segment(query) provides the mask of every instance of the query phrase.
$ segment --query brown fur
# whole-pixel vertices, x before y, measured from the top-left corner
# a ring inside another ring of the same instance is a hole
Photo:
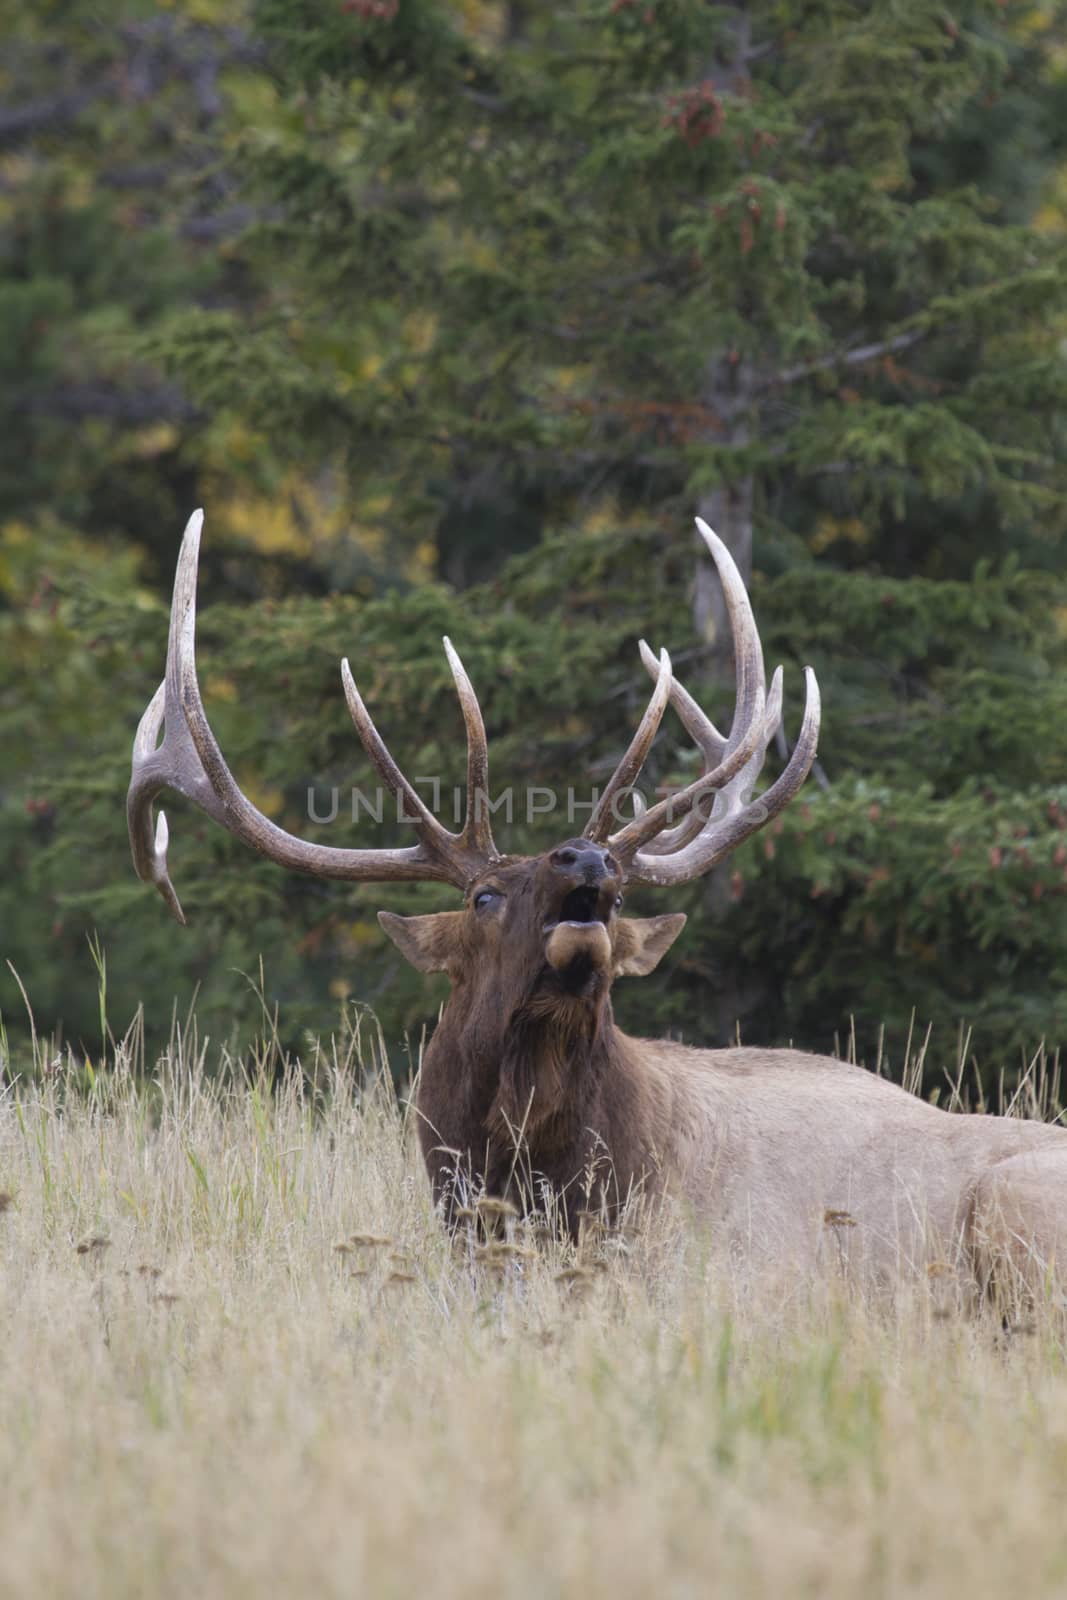
[[[417,1103],[421,1144],[437,1197],[452,1208],[457,1198],[481,1189],[531,1206],[550,1193],[572,1231],[586,1208],[615,1210],[629,1193],[654,1179],[663,1127],[662,1100],[625,1051],[612,1016],[609,990],[615,973],[650,971],[684,923],[684,918],[620,919],[614,910],[622,879],[611,857],[596,888],[604,895],[606,921],[582,925],[562,920],[545,933],[565,894],[584,885],[585,875],[552,862],[567,845],[543,857],[500,862],[471,886],[464,911],[407,919],[381,913],[382,924],[408,958],[423,969],[448,971],[454,988],[423,1061]],[[501,890],[501,902],[486,912],[475,909],[478,895],[487,886]]]
[[[875,1284],[892,1284],[905,1272],[944,1271],[968,1293],[1010,1275],[1034,1293],[1067,1254],[1067,1130],[1013,1119],[950,1115],[866,1071],[829,1058],[782,1050],[702,1050],[626,1036],[613,1022],[610,993],[614,976],[650,972],[681,930],[684,917],[632,919],[618,915],[619,869],[606,852],[579,839],[541,857],[504,860],[474,881],[462,911],[408,920],[381,913],[382,924],[416,966],[449,972],[453,991],[424,1058],[417,1098],[420,1139],[435,1195],[449,1213],[481,1190],[529,1208],[551,1201],[573,1235],[587,1211],[614,1213],[635,1191],[654,1199],[668,1192],[710,1226],[728,1259],[794,1270],[824,1263]],[[573,889],[584,884],[598,896],[603,920],[584,924],[561,918]],[[478,909],[478,896],[488,886],[500,897]]]

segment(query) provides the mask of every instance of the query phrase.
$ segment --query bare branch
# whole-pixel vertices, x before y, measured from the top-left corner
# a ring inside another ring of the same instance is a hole
[[[860,365],[888,354],[894,354],[913,346],[924,337],[924,330],[912,330],[888,339],[840,351],[784,369],[760,379],[754,387],[757,393],[801,381],[819,372],[842,366]]]
[[[200,413],[176,385],[165,384],[128,387],[102,380],[94,382],[65,383],[60,387],[26,395],[22,402],[26,411],[69,421],[97,418],[115,422],[137,425],[160,421],[185,422],[194,420]]]

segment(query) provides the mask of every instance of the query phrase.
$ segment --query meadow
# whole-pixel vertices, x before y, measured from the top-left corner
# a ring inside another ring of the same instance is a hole
[[[667,1215],[567,1246],[506,1218],[494,1243],[448,1238],[431,1208],[404,1093],[397,1094],[372,1027],[287,1063],[271,1035],[241,1062],[177,1025],[163,1057],[144,1064],[135,1030],[98,1071],[37,1041],[36,1059],[0,1082],[0,1594],[96,1597],[289,1595],[402,1597],[648,1596],[1061,1595],[1067,1583],[1067,1365],[1061,1312],[1049,1305],[1005,1330],[997,1317],[948,1314],[924,1287],[878,1309],[804,1282],[771,1300],[723,1281],[685,1218]]]

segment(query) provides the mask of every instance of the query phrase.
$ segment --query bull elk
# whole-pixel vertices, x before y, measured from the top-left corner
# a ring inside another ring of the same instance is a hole
[[[885,1282],[946,1259],[973,1283],[989,1282],[995,1263],[1010,1261],[1034,1282],[1059,1254],[1067,1232],[1067,1130],[1018,1119],[948,1113],[858,1066],[790,1049],[701,1049],[629,1037],[614,1024],[610,994],[614,978],[650,974],[683,929],[681,914],[622,916],[624,892],[633,886],[675,887],[706,873],[791,801],[814,763],[820,718],[818,683],[808,667],[804,716],[792,755],[778,779],[756,800],[753,787],[781,718],[781,668],[766,691],[760,640],[744,586],[726,547],[699,523],[724,589],[735,649],[736,706],[725,738],[673,676],[668,654],[640,651],[654,688],[637,731],[595,807],[585,833],[533,857],[501,855],[493,840],[487,808],[487,739],[477,698],[455,649],[443,641],[467,731],[467,805],[463,828],[452,834],[429,810],[388,752],[344,660],[340,672],[347,704],[366,753],[413,823],[416,843],[398,848],[342,849],[304,841],[276,826],[240,792],[204,713],[195,660],[196,589],[202,514],[186,527],[174,589],[165,677],[143,716],[135,740],[127,813],[134,865],[185,922],[167,867],[168,830],[163,812],[153,828],[152,801],[169,786],[264,856],[292,870],[343,881],[438,881],[462,892],[463,908],[430,915],[378,914],[382,927],[416,969],[448,974],[453,988],[422,1064],[416,1103],[421,1146],[436,1198],[452,1213],[472,1191],[526,1204],[552,1197],[573,1234],[587,1210],[615,1210],[633,1191],[676,1197],[743,1258],[805,1269],[826,1255],[866,1280]],[[678,795],[622,818],[619,803],[633,788],[669,702],[703,756],[704,773]]]

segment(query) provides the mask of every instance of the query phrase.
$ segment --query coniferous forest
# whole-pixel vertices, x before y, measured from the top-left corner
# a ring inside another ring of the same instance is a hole
[[[1051,2],[580,0],[560,6],[525,0],[1,0],[0,109],[0,1013],[10,1049],[35,1026],[96,1058],[142,1007],[150,1040],[195,1006],[201,1030],[224,1042],[261,1027],[264,1003],[287,1044],[350,1025],[371,1006],[392,1041],[432,1023],[443,991],[405,966],[374,914],[451,905],[448,889],[315,883],[264,863],[179,799],[168,799],[172,870],[191,925],[183,931],[131,869],[123,809],[132,737],[163,668],[173,567],[188,514],[206,508],[199,636],[201,682],[214,728],[245,793],[286,829],[338,846],[406,842],[396,821],[350,820],[348,796],[373,784],[340,690],[346,654],[377,724],[407,772],[463,781],[462,725],[440,640],[454,639],[484,706],[495,786],[589,791],[613,769],[649,697],[636,640],[670,648],[680,679],[725,723],[734,689],[719,591],[692,529],[698,512],[724,537],[749,583],[769,667],[784,663],[787,739],[800,725],[803,664],[816,667],[825,706],[818,766],[797,803],[707,879],[640,905],[690,913],[686,934],[654,977],[617,989],[621,1023],[698,1042],[781,1042],[901,1062],[907,1039],[931,1034],[931,1070],[967,1051],[993,1076],[1067,1039],[1067,17]],[[698,756],[670,713],[645,780],[650,789],[694,777]],[[496,834],[511,850],[542,848],[581,828],[517,808]]]

